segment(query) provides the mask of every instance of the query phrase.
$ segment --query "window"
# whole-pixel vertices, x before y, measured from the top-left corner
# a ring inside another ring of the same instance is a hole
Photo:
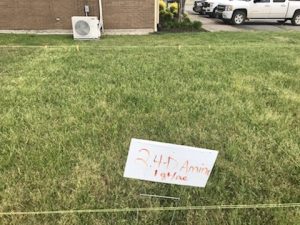
[[[286,1],[287,0],[273,0],[274,3],[282,3]]]

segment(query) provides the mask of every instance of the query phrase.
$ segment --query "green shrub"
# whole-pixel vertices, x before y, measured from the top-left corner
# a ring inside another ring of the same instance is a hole
[[[197,21],[193,22],[191,22],[187,19],[180,22],[176,20],[172,19],[174,20],[168,20],[161,24],[161,30],[166,31],[180,32],[185,31],[197,31],[201,30],[201,23]]]
[[[193,29],[198,30],[200,30],[202,26],[201,22],[199,21],[195,21],[191,24],[193,25]]]
[[[174,16],[173,15],[169,10],[164,10],[166,11],[161,10],[160,13],[160,22],[162,25],[169,21],[172,21]]]
[[[179,6],[177,2],[173,2],[175,3],[170,4],[169,8],[172,13],[174,14],[178,14]]]
[[[189,18],[187,17],[183,17],[182,21],[185,22],[190,23],[191,22]]]
[[[162,11],[166,10],[167,5],[166,4],[163,0],[159,0],[159,10]]]
[[[160,31],[170,31],[174,32],[187,31],[197,31],[201,30],[201,23],[199,22],[191,22],[187,15],[188,14],[183,14],[182,20],[180,22],[178,19],[178,2],[177,4],[176,2],[171,4],[169,9],[163,9],[163,6],[159,8],[161,9],[159,14],[160,18],[160,23],[158,27]]]

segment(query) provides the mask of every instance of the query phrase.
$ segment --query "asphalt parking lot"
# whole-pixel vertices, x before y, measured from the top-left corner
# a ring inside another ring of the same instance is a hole
[[[194,2],[193,0],[188,0],[186,3],[186,12],[189,16],[190,19],[194,21],[200,21],[202,24],[203,29],[204,29],[211,32],[226,31],[300,31],[300,26],[294,26],[288,21],[284,24],[280,24],[275,20],[257,20],[249,21],[242,25],[236,26],[224,24],[223,20],[213,18],[209,18],[209,17],[204,15],[200,15],[196,13],[192,10]]]

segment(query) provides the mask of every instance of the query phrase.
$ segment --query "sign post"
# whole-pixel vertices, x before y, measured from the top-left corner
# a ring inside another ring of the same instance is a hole
[[[167,200],[171,200],[174,201],[173,207],[174,205],[177,206],[178,206],[178,202],[180,201],[180,198],[176,197],[166,196],[156,195],[144,194],[140,194],[140,196],[145,197],[154,198],[158,198]],[[172,225],[175,218],[175,214],[176,212],[174,209],[170,223],[170,225]]]

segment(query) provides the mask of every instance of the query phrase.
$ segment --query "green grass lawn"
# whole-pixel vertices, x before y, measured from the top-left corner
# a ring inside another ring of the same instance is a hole
[[[0,35],[0,211],[30,211],[170,206],[173,202],[140,198],[139,194],[144,193],[181,197],[180,206],[190,206],[232,204],[300,203],[300,125],[300,33],[293,32],[277,33],[244,32],[240,33],[195,33],[140,36],[105,36],[101,41],[87,42],[75,42],[68,36],[46,36]],[[122,178],[130,141],[132,137],[219,150],[219,155],[212,174],[205,189],[131,180]],[[300,223],[300,208],[282,209],[241,209],[184,211],[176,213],[174,224],[250,224],[295,225]],[[173,212],[140,212],[138,218],[136,213],[45,215],[31,216],[0,216],[0,224],[169,224]]]

